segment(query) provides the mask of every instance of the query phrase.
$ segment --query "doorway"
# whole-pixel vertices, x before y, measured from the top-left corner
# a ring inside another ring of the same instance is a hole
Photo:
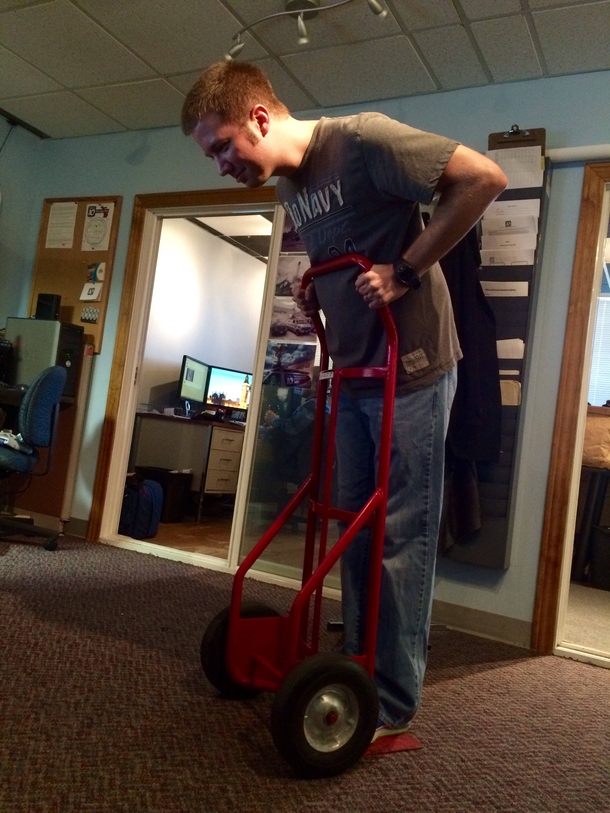
[[[130,240],[111,378],[87,538],[96,541],[100,540],[149,553],[158,553],[153,543],[119,537],[117,530],[131,447],[131,436],[138,405],[140,373],[142,369],[154,287],[155,270],[163,223],[167,218],[230,217],[246,214],[266,215],[279,225],[279,237],[272,237],[269,245],[270,271],[280,238],[283,212],[276,202],[273,189],[252,190],[218,190],[196,193],[178,193],[140,196],[135,201]],[[233,548],[239,536],[240,510],[235,510],[232,515],[230,541],[223,557],[165,548],[164,556],[198,564],[204,559],[210,568],[231,569],[238,556],[238,550]],[[261,338],[269,328],[268,275],[265,276],[262,306],[258,305],[255,348],[251,348],[252,358],[257,357]],[[253,443],[246,420],[235,498],[237,506],[240,491],[247,486],[249,457]],[[216,367],[229,367],[223,356],[216,356]],[[249,407],[256,409],[256,387]],[[260,371],[252,370],[254,382],[262,372],[262,366]],[[234,335],[238,332],[228,319],[228,324]],[[171,384],[171,374],[166,383]]]
[[[555,423],[548,486],[532,637],[532,648],[542,652],[558,654],[610,667],[610,655],[566,640],[566,622],[568,611],[577,514],[578,496],[586,418],[591,352],[597,301],[600,288],[610,206],[610,164],[588,164],[585,168],[580,216]]]

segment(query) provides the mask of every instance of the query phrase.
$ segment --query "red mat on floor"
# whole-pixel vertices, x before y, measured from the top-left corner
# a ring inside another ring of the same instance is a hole
[[[416,750],[422,748],[422,743],[410,733],[405,733],[400,735],[381,737],[370,745],[365,753],[365,756],[370,756],[410,750]]]

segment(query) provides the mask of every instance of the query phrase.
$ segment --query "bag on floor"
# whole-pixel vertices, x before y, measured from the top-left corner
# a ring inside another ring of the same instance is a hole
[[[161,485],[156,481],[134,477],[129,477],[126,483],[119,524],[119,533],[138,539],[146,539],[154,537],[157,533],[163,504],[163,493]]]

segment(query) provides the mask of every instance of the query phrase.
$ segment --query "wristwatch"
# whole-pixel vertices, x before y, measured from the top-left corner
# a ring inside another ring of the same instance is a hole
[[[411,289],[415,290],[420,288],[422,283],[420,277],[417,273],[416,268],[411,264],[402,258],[393,263],[394,275],[396,280],[402,284],[407,286]]]

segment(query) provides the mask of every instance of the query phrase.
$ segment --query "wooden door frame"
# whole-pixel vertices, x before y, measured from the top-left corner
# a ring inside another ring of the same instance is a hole
[[[119,313],[105,414],[102,429],[92,497],[92,504],[86,535],[88,541],[99,541],[111,459],[124,374],[130,326],[142,249],[142,243],[146,216],[156,210],[234,205],[265,203],[277,203],[274,187],[262,187],[257,189],[222,189],[149,194],[135,196]]]
[[[574,263],[555,420],[540,553],[537,587],[531,637],[531,648],[546,655],[552,653],[556,645],[557,626],[563,562],[574,467],[576,460],[578,425],[583,396],[583,371],[586,360],[586,352],[594,281],[597,269],[599,238],[606,185],[610,182],[610,162],[585,165],[584,178]]]

